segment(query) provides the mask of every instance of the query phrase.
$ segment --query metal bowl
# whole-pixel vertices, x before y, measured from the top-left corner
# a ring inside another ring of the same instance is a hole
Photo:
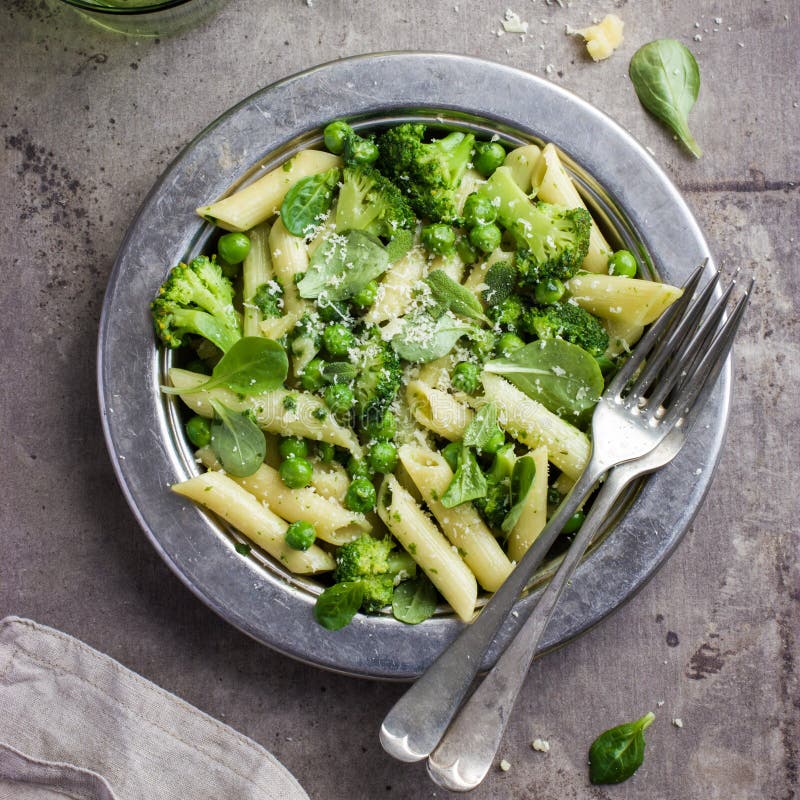
[[[181,580],[214,611],[253,638],[287,655],[341,673],[383,679],[410,679],[422,673],[463,626],[451,613],[441,613],[417,626],[407,626],[388,616],[358,616],[343,631],[327,632],[314,621],[311,612],[319,584],[291,575],[254,549],[248,558],[235,552],[236,535],[208,514],[167,490],[169,485],[198,473],[179,421],[177,404],[158,391],[169,359],[155,345],[147,307],[170,266],[203,250],[212,228],[195,215],[194,207],[216,198],[303,147],[319,142],[321,128],[331,119],[346,117],[359,127],[417,118],[499,135],[508,142],[551,141],[558,144],[594,213],[615,241],[636,251],[643,265],[669,282],[680,283],[694,266],[711,257],[701,232],[680,194],[646,151],[613,121],[587,103],[552,84],[515,69],[472,58],[444,54],[390,53],[351,58],[318,67],[262,89],[223,115],[196,138],[167,169],[146,198],[121,247],[107,289],[99,332],[98,377],[102,421],[112,463],[130,506],[155,548]],[[543,638],[543,649],[555,648],[588,629],[637,592],[673,551],[690,524],[710,484],[724,438],[730,394],[730,371],[726,368],[707,407],[678,458],[641,485],[631,497],[610,534],[582,561]],[[492,665],[515,624],[512,619],[485,660],[485,669]],[[535,590],[519,603],[534,602]]]

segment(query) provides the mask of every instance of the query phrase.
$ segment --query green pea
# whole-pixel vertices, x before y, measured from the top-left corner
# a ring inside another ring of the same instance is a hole
[[[534,291],[534,295],[536,302],[542,305],[549,305],[558,302],[563,296],[566,290],[563,282],[555,278],[551,278],[537,284]]]
[[[481,329],[471,334],[471,349],[476,358],[483,361],[491,356],[496,346],[496,336],[491,330]]]
[[[464,263],[468,265],[475,263],[478,259],[479,255],[476,249],[471,244],[466,236],[459,236],[456,242],[455,248],[458,255]]]
[[[430,252],[445,255],[451,252],[454,248],[456,236],[455,231],[452,227],[443,223],[435,223],[423,227],[421,231],[421,240],[424,247]]]
[[[633,254],[627,250],[618,250],[608,259],[608,274],[626,277],[635,277],[638,270],[638,264]]]
[[[346,494],[344,504],[350,510],[359,513],[366,513],[374,509],[376,502],[376,492],[374,486],[368,478],[364,477],[357,477],[351,483]]]
[[[297,489],[305,487],[309,485],[311,481],[313,473],[313,468],[311,462],[307,459],[303,457],[295,457],[284,460],[279,467],[279,474],[282,480],[287,487],[293,489]]]
[[[488,197],[472,192],[466,199],[462,213],[465,225],[471,227],[492,223],[497,219],[497,209]]]
[[[347,461],[346,466],[347,473],[353,480],[357,477],[370,477],[371,473],[366,460],[362,458],[358,458],[354,456],[350,456]]]
[[[355,306],[359,308],[367,308],[373,305],[377,297],[378,289],[378,284],[376,280],[371,281],[352,297],[352,301]]]
[[[355,337],[351,330],[346,326],[340,323],[334,323],[328,325],[323,332],[323,344],[325,348],[331,356],[338,357],[346,356],[349,350],[355,346]]]
[[[326,403],[334,415],[344,415],[350,410],[354,403],[354,397],[353,390],[348,386],[344,384],[331,384],[326,387],[323,395]]]
[[[368,166],[372,164],[377,160],[379,153],[377,145],[369,139],[362,138],[356,134],[346,138],[344,144],[343,157],[346,163]]]
[[[394,439],[396,432],[396,420],[395,416],[390,410],[385,411],[380,420],[373,421],[369,421],[366,426],[367,437],[371,440],[379,440],[388,441]]]
[[[284,437],[280,439],[279,448],[279,453],[282,459],[298,457],[307,457],[309,450],[307,441],[300,437]]]
[[[585,517],[584,512],[579,510],[574,513],[567,521],[562,529],[562,533],[569,534],[573,534],[577,532],[583,524]]]
[[[196,414],[186,423],[185,428],[186,433],[191,443],[197,447],[203,447],[209,445],[211,440],[211,429],[209,420]]]
[[[338,120],[328,124],[324,130],[324,143],[327,149],[332,153],[339,156],[343,153],[346,139],[354,135],[354,131],[350,125],[343,121]]]
[[[497,452],[505,443],[505,434],[498,426],[481,449],[482,452],[493,454]]]
[[[219,259],[217,263],[218,263],[223,275],[231,281],[235,281],[240,275],[242,271],[242,267],[241,263],[235,264],[231,264],[223,259]]]
[[[234,232],[223,235],[219,238],[217,249],[220,257],[230,264],[238,264],[244,261],[250,250],[250,239],[243,233]]]
[[[505,148],[498,142],[476,142],[475,147],[475,152],[473,158],[473,167],[484,177],[488,177],[500,166],[504,163],[506,156]]]
[[[317,451],[319,459],[324,463],[331,463],[335,458],[335,447],[331,443],[325,442],[317,442]]]
[[[301,520],[291,523],[285,532],[285,540],[287,545],[293,549],[303,551],[307,550],[313,545],[316,538],[316,532],[314,527],[311,523]]]
[[[326,383],[322,372],[325,362],[321,359],[315,358],[306,365],[300,378],[301,386],[307,391],[315,391],[321,388]]]
[[[517,350],[525,346],[525,342],[520,337],[513,333],[508,332],[503,334],[498,338],[497,349],[498,355],[502,357],[507,357]]]
[[[473,362],[464,361],[457,364],[453,370],[451,377],[451,381],[454,388],[472,395],[478,389],[480,371],[478,365]]]
[[[339,301],[329,300],[325,302],[319,301],[317,308],[320,318],[326,322],[336,322],[346,318],[349,314],[349,309],[346,303]]]
[[[451,442],[442,449],[441,453],[453,472],[456,471],[458,464],[459,456],[462,446],[461,442],[455,441],[457,442]]]
[[[367,463],[372,472],[388,474],[394,472],[398,462],[398,454],[396,446],[389,442],[378,441],[371,445],[367,453]]]
[[[502,233],[499,227],[492,222],[487,224],[477,225],[471,228],[468,235],[471,245],[481,252],[486,254],[490,253],[500,245],[502,238]]]

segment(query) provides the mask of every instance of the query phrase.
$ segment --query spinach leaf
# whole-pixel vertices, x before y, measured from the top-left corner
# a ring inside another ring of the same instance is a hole
[[[390,265],[404,257],[412,248],[414,244],[414,234],[410,231],[406,229],[399,229],[386,246],[386,250]]]
[[[546,339],[533,342],[514,352],[509,357],[496,359],[483,366],[485,371],[505,377],[527,395],[560,416],[570,416],[576,419],[595,406],[604,390],[604,380],[597,361],[580,347],[560,339]]]
[[[608,730],[601,734],[592,744],[589,753],[590,779],[593,784],[605,784],[622,782],[631,776],[643,762],[645,745],[643,731],[654,721],[655,716],[651,711],[636,722],[623,724]]]
[[[173,387],[162,387],[163,392],[169,394],[189,394],[224,387],[243,395],[254,395],[281,387],[286,379],[288,372],[288,357],[283,347],[276,341],[260,337],[242,337],[223,356],[213,369],[211,377],[203,383],[190,389],[177,389]]]
[[[253,474],[264,460],[266,453],[266,443],[264,434],[249,414],[233,411],[213,398],[209,400],[215,412],[215,416],[211,423],[211,448],[225,471],[237,477],[244,477]]]
[[[314,616],[318,623],[328,630],[338,630],[348,625],[361,606],[364,595],[364,589],[361,581],[340,582],[328,588],[318,597],[314,609]]]
[[[692,53],[679,41],[667,38],[653,41],[640,48],[631,59],[629,73],[640,102],[646,109],[672,129],[695,157],[701,157],[702,151],[689,130],[687,116],[697,100],[700,86],[700,77],[698,65]]]
[[[379,277],[390,265],[386,249],[379,241],[360,231],[352,230],[342,234],[331,234],[323,240],[310,259],[309,268],[297,285],[300,296],[307,299],[323,296],[329,300],[341,300],[356,294],[371,281]]]
[[[337,167],[325,172],[303,178],[293,185],[284,198],[280,211],[281,220],[288,231],[295,236],[303,236],[320,223],[331,208],[334,190],[339,180],[339,171]]]
[[[414,579],[403,581],[394,589],[392,601],[392,610],[395,618],[408,624],[417,624],[431,617],[437,608],[437,590],[425,575],[421,575]]]
[[[394,336],[391,343],[396,353],[405,360],[416,363],[427,363],[445,355],[454,347],[459,338],[475,328],[470,325],[447,314],[436,318],[426,311],[408,315],[400,332]]]
[[[468,447],[475,447],[481,451],[493,437],[498,429],[497,420],[497,408],[493,402],[489,402],[478,410],[465,431],[463,439],[463,444]]]
[[[525,502],[532,487],[536,472],[536,466],[533,458],[528,456],[516,459],[510,481],[510,496],[512,505],[502,523],[501,529],[506,535],[510,534],[518,522],[524,507]]]
[[[483,309],[477,297],[467,288],[451,279],[443,270],[439,269],[433,271],[424,279],[430,288],[431,294],[436,303],[445,310],[449,310],[457,315],[488,322],[488,320],[483,313]]]
[[[466,502],[486,496],[488,490],[486,478],[477,462],[474,452],[468,447],[462,444],[456,471],[450,484],[440,500],[444,508],[451,508]]]

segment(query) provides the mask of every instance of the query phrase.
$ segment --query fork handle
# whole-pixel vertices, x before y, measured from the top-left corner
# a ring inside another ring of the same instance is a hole
[[[611,465],[598,462],[592,458],[581,476],[549,522],[516,567],[476,618],[396,703],[385,718],[380,731],[381,744],[388,753],[401,761],[411,762],[425,759],[438,744],[479,670],[484,656],[511,611],[513,606],[567,521],[588,496],[596,484]]]
[[[515,633],[512,641],[468,701],[463,706],[428,761],[428,773],[436,783],[452,791],[469,791],[481,783],[494,762],[513,708],[541,639],[562,592],[596,533],[607,517],[618,497],[633,476],[623,468],[619,467],[611,472],[557,572],[547,585],[528,618]]]

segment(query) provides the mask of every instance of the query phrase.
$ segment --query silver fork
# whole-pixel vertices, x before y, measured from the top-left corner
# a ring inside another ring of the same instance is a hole
[[[702,380],[702,387],[694,399],[690,399],[693,390],[687,393],[683,417],[654,450],[637,460],[619,465],[611,471],[555,575],[546,586],[525,624],[519,628],[497,662],[459,712],[428,760],[428,773],[436,783],[452,791],[469,791],[479,785],[492,765],[497,754],[515,702],[537,650],[541,638],[564,589],[589,545],[613,508],[619,496],[632,480],[666,465],[679,453],[688,433],[713,390],[752,292],[752,282],[733,310],[730,317],[716,335],[709,348],[714,354],[709,372]]]
[[[593,417],[593,449],[589,463],[571,491],[524,557],[478,616],[442,654],[393,707],[382,724],[380,738],[385,751],[402,761],[415,761],[427,758],[438,744],[478,672],[482,658],[561,529],[607,471],[616,465],[640,458],[655,449],[682,417],[692,391],[695,398],[717,357],[707,346],[724,312],[724,297],[698,326],[716,287],[716,274],[693,302],[692,297],[704,269],[698,266],[684,286],[683,296],[666,310],[646,334],[603,395]],[[661,403],[680,381],[684,388],[664,414]],[[643,398],[644,391],[650,387],[661,399],[657,406]],[[628,385],[641,367],[642,371],[629,390]],[[692,376],[686,375],[686,365],[692,365]],[[657,377],[651,364],[663,372]]]

